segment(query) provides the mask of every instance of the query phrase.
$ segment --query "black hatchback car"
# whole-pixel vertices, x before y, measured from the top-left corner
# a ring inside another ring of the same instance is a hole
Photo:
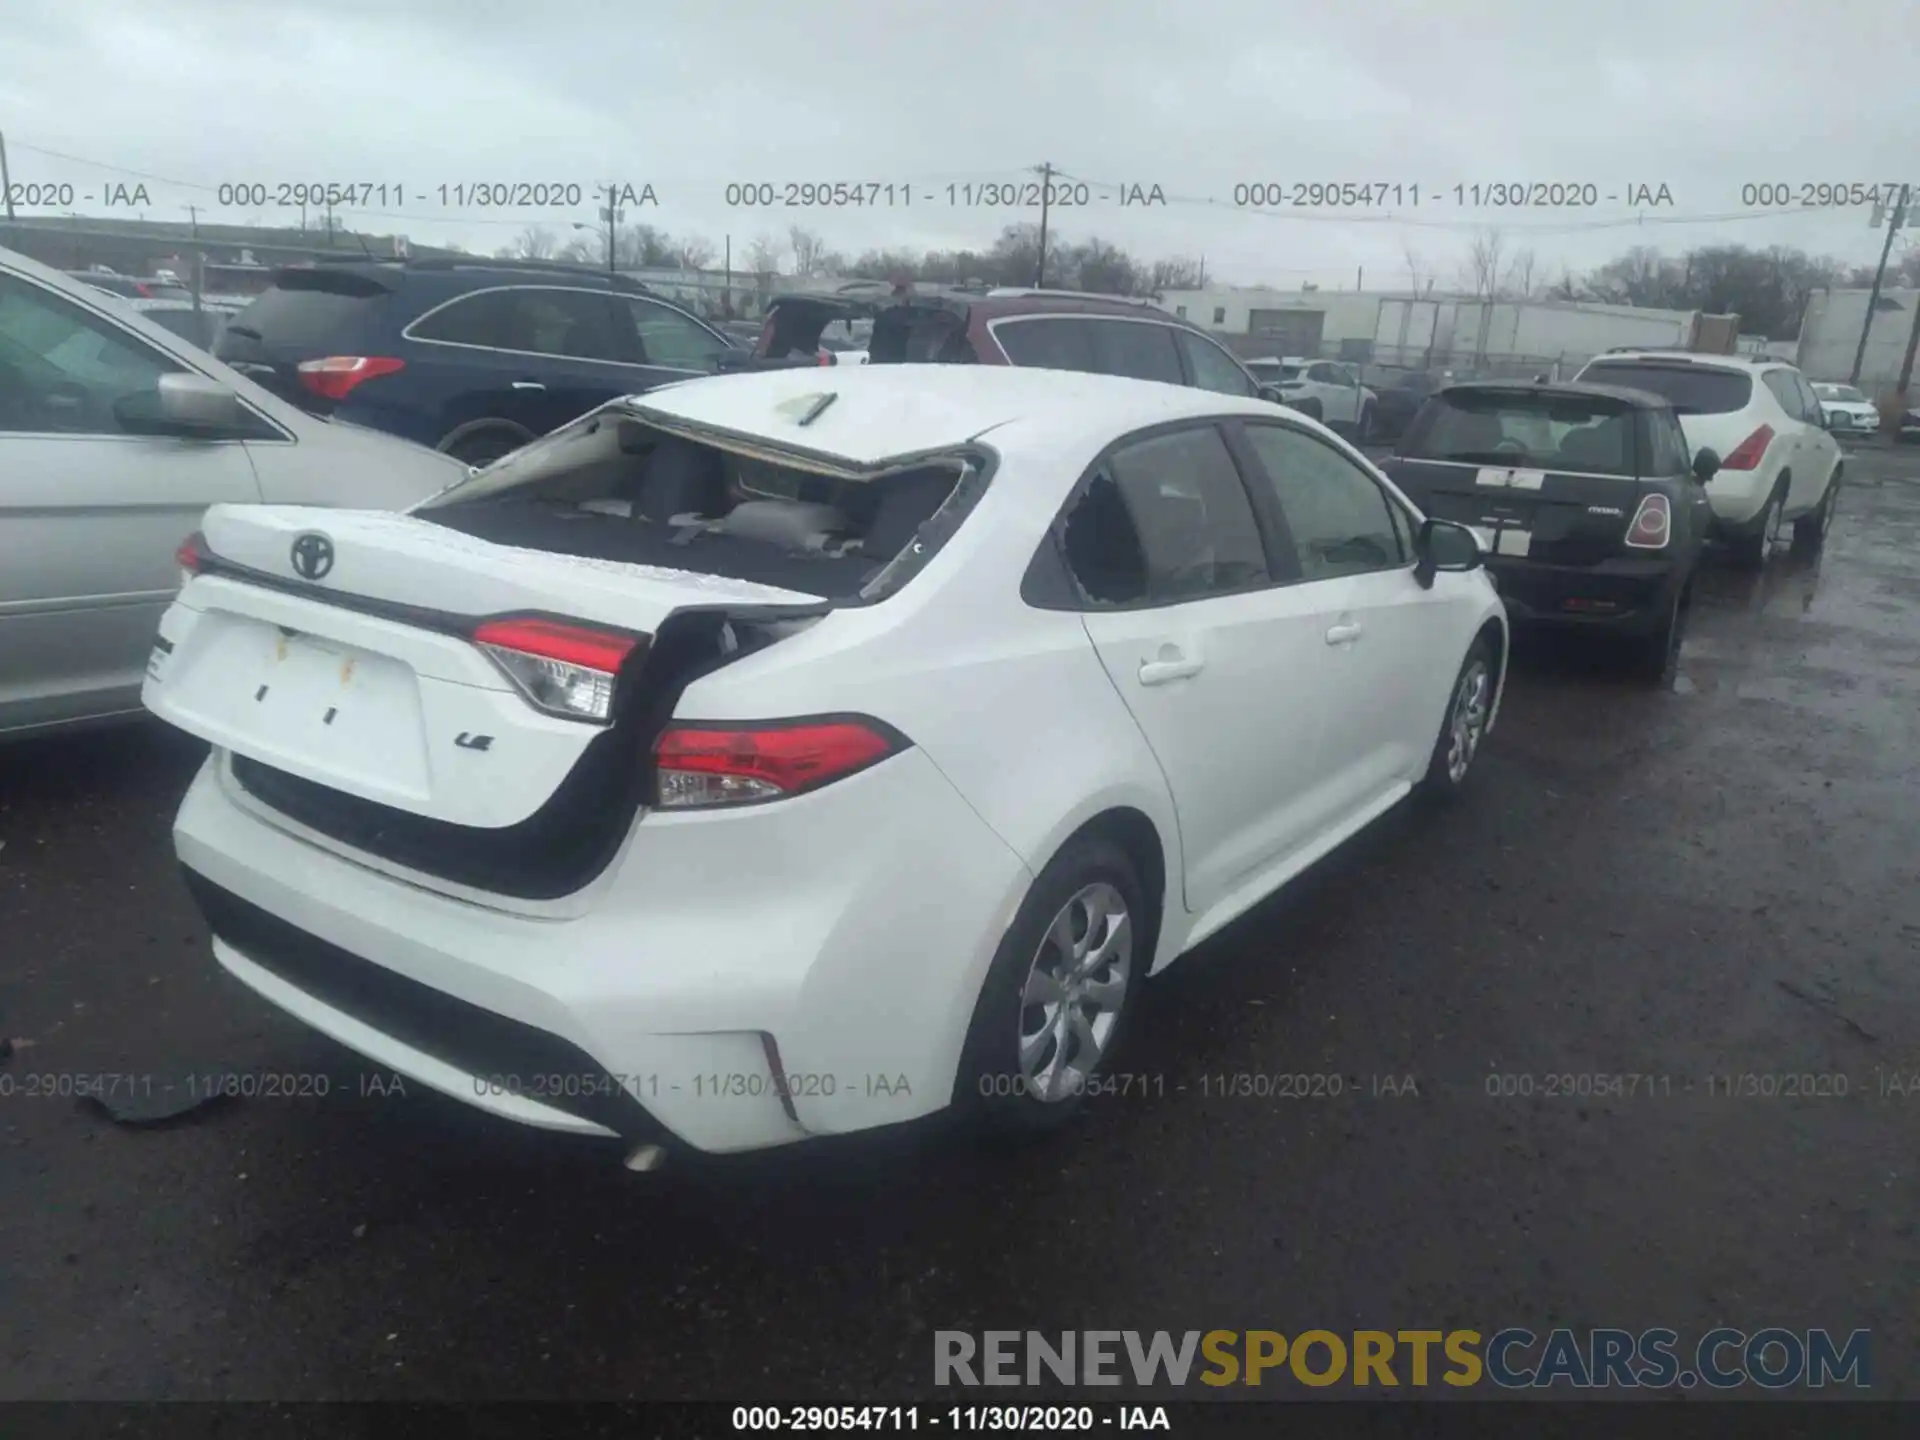
[[[1662,397],[1634,390],[1585,384],[1519,384],[1486,382],[1450,385],[1425,401],[1384,470],[1430,516],[1466,524],[1475,531],[1512,620],[1616,632],[1632,639],[1637,667],[1650,679],[1664,679],[1678,650],[1695,570],[1713,517],[1705,485],[1720,464],[1712,450],[1690,454],[1680,422]]]
[[[217,357],[293,403],[435,447],[471,464],[486,464],[609,400],[717,370],[746,351],[717,330],[627,278],[578,267],[527,262],[416,260],[311,263],[276,270],[270,287],[226,326],[214,350]]]

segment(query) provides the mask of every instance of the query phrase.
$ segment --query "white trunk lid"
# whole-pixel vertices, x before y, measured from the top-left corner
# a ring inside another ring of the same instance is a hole
[[[163,618],[142,698],[158,716],[214,745],[350,795],[459,825],[498,828],[525,820],[553,793],[603,726],[544,713],[528,703],[489,657],[462,632],[472,620],[521,612],[652,636],[674,611],[693,609],[769,612],[819,610],[820,597],[730,579],[500,546],[422,520],[385,513],[284,506],[222,505],[209,510],[202,528],[216,568],[191,580]],[[325,539],[306,548],[308,579],[294,556],[303,535]],[[242,567],[261,578],[219,573],[220,564]]]

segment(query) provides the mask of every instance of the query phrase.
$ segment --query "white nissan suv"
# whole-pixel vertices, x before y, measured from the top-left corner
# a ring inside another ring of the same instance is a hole
[[[1664,396],[1680,421],[1691,451],[1712,450],[1720,462],[1706,489],[1714,513],[1716,533],[1746,565],[1760,565],[1775,548],[1790,521],[1795,545],[1806,550],[1821,546],[1832,521],[1845,454],[1826,427],[1819,399],[1796,367],[1773,360],[1720,355],[1651,351],[1607,354],[1589,363],[1576,378],[1580,382],[1632,388]]]
[[[1154,382],[1005,366],[787,369],[675,384],[607,405],[401,515],[264,505],[216,505],[182,552],[193,575],[164,619],[144,697],[154,713],[212,743],[174,824],[177,850],[223,966],[273,1003],[381,1064],[504,1118],[625,1141],[631,1166],[647,1169],[674,1143],[728,1152],[903,1121],[953,1105],[998,1128],[1045,1130],[1079,1108],[1138,1001],[1142,982],[1419,787],[1443,795],[1459,787],[1495,718],[1507,646],[1505,615],[1466,528],[1424,518],[1375,468],[1316,423],[1265,402]]]

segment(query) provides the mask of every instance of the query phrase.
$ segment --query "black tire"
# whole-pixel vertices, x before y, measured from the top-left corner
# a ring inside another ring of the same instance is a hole
[[[954,1105],[975,1132],[985,1139],[1016,1142],[1055,1133],[1084,1112],[1091,1090],[1084,1080],[1063,1082],[1056,1099],[1045,1099],[1022,1066],[1023,1037],[1037,1036],[1035,1075],[1049,1081],[1058,1067],[1060,1042],[1048,1035],[1070,1034],[1064,1057],[1071,1062],[1083,1057],[1081,1034],[1093,1034],[1093,1021],[1081,1032],[1069,1031],[1061,1014],[1071,1002],[1027,1001],[1031,976],[1060,950],[1049,942],[1056,919],[1077,905],[1088,890],[1103,886],[1121,897],[1128,933],[1118,1009],[1086,1074],[1097,1078],[1126,1036],[1151,956],[1148,947],[1158,928],[1141,880],[1132,858],[1115,842],[1094,833],[1071,840],[1036,878],[1000,945],[978,997],[956,1077]],[[1094,970],[1089,978],[1115,978],[1109,965]],[[1070,916],[1070,926],[1085,916],[1083,911]]]
[[[492,429],[475,432],[445,447],[445,453],[471,466],[486,466],[530,442],[511,431]]]
[[[1829,481],[1820,503],[1814,510],[1794,521],[1793,549],[1798,552],[1811,553],[1822,548],[1832,522],[1837,492],[1842,482],[1842,470],[1837,467]]]
[[[1729,547],[1736,563],[1746,569],[1762,569],[1771,553],[1781,519],[1775,512],[1784,509],[1789,482],[1783,478],[1750,528],[1733,537]]]
[[[1665,685],[1674,671],[1691,607],[1691,576],[1677,588],[1658,627],[1650,633],[1633,638],[1629,670],[1637,680],[1657,687]]]
[[[1426,774],[1418,786],[1424,799],[1443,802],[1456,796],[1464,789],[1490,719],[1497,681],[1498,657],[1493,643],[1483,634],[1470,646],[1452,686]],[[1477,725],[1461,717],[1462,708],[1472,709],[1469,680],[1477,673],[1480,679]],[[1465,762],[1455,766],[1456,723],[1469,724],[1470,734],[1464,733],[1457,739],[1466,746]]]

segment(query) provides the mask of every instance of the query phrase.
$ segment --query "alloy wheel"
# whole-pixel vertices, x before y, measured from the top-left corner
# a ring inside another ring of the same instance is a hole
[[[1476,658],[1462,674],[1450,709],[1446,763],[1449,780],[1456,785],[1463,781],[1484,735],[1490,700],[1491,682],[1489,667],[1483,659]]]
[[[1127,996],[1133,958],[1133,928],[1124,897],[1114,885],[1099,880],[1082,887],[1062,906],[1045,933],[1024,982],[1018,1041],[1018,1059],[1025,1093],[1047,1103],[1063,1102],[1082,1092],[1112,1038]]]

